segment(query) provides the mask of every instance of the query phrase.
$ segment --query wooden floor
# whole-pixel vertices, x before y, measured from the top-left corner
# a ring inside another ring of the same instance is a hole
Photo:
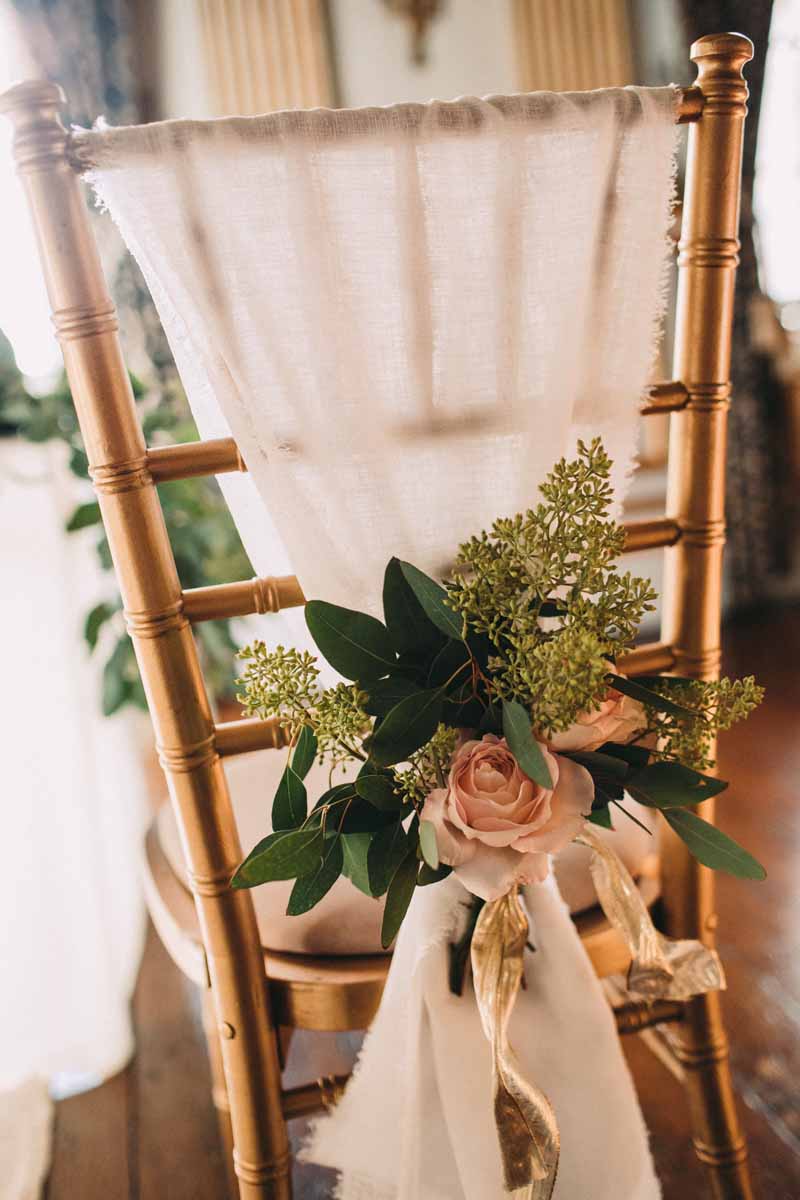
[[[767,702],[748,724],[723,740],[720,772],[735,782],[721,800],[721,824],[765,862],[770,875],[764,884],[739,882],[719,876],[720,945],[730,982],[725,1004],[743,1120],[750,1142],[756,1196],[762,1200],[798,1200],[800,1192],[800,608],[738,622],[726,631],[726,672],[756,674],[767,687]],[[225,1173],[218,1143],[196,995],[167,958],[151,930],[134,1004],[138,1054],[128,1069],[93,1092],[61,1102],[57,1108],[54,1163],[46,1200],[225,1200]],[[652,1136],[652,1144],[666,1200],[688,1200],[705,1195],[701,1173],[691,1154],[681,1088],[637,1039],[625,1042]],[[296,1195],[304,1200],[319,1200],[332,1194],[331,1177],[310,1167],[297,1167]],[[289,1066],[293,1076],[312,1075],[306,1063],[319,1046],[308,1037],[295,1039]],[[340,1039],[335,1053],[346,1058],[353,1050]]]

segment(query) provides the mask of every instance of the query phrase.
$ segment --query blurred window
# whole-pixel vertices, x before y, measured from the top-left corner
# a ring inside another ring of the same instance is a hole
[[[61,366],[61,354],[52,329],[47,298],[39,267],[33,231],[20,183],[15,173],[11,153],[11,126],[7,118],[0,120],[0,298],[0,327],[12,343],[20,371],[35,379],[49,376]],[[18,34],[10,7],[5,0],[0,0],[0,92],[13,83],[39,73],[31,68],[30,59]]]
[[[759,128],[759,139],[754,194],[754,211],[758,226],[759,255],[763,289],[779,305],[788,305],[800,301],[800,238],[798,234],[798,215],[800,211],[800,3],[796,0],[775,0],[771,27]]]

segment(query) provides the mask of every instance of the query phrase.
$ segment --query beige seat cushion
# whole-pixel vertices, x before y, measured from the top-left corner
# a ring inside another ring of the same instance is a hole
[[[319,905],[304,915],[289,918],[285,912],[293,881],[275,882],[253,889],[252,893],[263,947],[274,951],[309,954],[344,955],[380,953],[380,929],[384,902],[367,897],[346,879],[341,877]],[[262,751],[231,759],[225,766],[242,845],[246,853],[271,830],[269,818],[273,796],[285,763],[285,755],[272,751]],[[588,869],[588,850],[572,844],[558,858],[555,869],[562,895],[574,914],[591,907],[597,902]],[[619,814],[612,843],[634,877],[639,873],[643,860],[653,850],[653,838]],[[163,805],[156,819],[161,846],[176,875],[188,886],[184,857],[170,804]],[[328,787],[328,771],[315,764],[306,780],[310,797],[318,795]],[[653,814],[630,801],[625,802],[644,823],[651,823]]]

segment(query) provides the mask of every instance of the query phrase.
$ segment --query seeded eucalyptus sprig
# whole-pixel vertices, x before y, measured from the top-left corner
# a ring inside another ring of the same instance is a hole
[[[658,757],[678,760],[701,771],[710,767],[713,744],[716,734],[747,718],[764,699],[764,688],[758,685],[752,676],[734,680],[726,678],[713,681],[703,681],[673,676],[652,676],[636,681],[668,700],[674,708],[666,713],[648,704],[648,734],[655,738]]]
[[[579,440],[576,460],[558,462],[540,489],[544,502],[521,515],[495,521],[490,532],[472,538],[460,547],[454,579],[448,584],[448,602],[474,631],[486,633],[499,652],[490,662],[498,695],[512,696],[536,712],[537,727],[544,733],[567,729],[579,712],[593,708],[605,692],[603,658],[613,658],[631,645],[645,612],[653,611],[654,592],[648,580],[619,572],[615,561],[623,549],[625,532],[609,515],[614,495],[610,483],[611,463],[599,438],[587,445]]]

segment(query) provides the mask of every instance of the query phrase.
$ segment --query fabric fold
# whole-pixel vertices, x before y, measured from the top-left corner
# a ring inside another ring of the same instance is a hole
[[[491,1047],[485,1037],[470,983],[461,998],[450,994],[447,978],[447,942],[455,936],[472,898],[453,876],[441,884],[417,890],[399,936],[384,998],[348,1088],[335,1111],[317,1122],[303,1157],[342,1172],[337,1200],[486,1200],[502,1196],[503,1169],[494,1126]],[[524,891],[525,910],[536,933],[536,951],[524,954],[525,987],[519,993],[509,1024],[509,1038],[522,1073],[547,1095],[557,1115],[562,1149],[554,1200],[658,1200],[661,1194],[653,1169],[646,1133],[611,1011],[553,879]]]

